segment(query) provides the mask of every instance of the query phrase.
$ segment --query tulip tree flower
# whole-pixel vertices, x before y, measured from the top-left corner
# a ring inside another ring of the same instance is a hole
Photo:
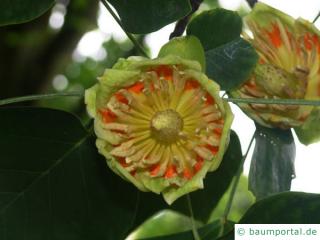
[[[257,3],[251,13],[245,18],[245,22],[252,35],[250,38],[245,32],[244,34],[258,52],[260,59],[251,77],[238,89],[232,92],[231,95],[236,97],[247,98],[285,99],[295,99],[316,100],[320,99],[320,32],[309,22],[300,18],[296,20],[280,11],[262,3]],[[293,127],[306,128],[305,124],[312,111],[316,111],[315,107],[309,106],[266,104],[238,104],[244,111],[257,122],[267,127],[275,127],[286,129]]]
[[[213,171],[217,169],[221,161],[229,140],[229,131],[233,116],[227,103],[223,102],[219,95],[219,86],[202,73],[200,64],[196,61],[188,60],[172,55],[151,60],[140,57],[131,57],[127,59],[120,59],[112,69],[107,69],[96,85],[86,91],[85,98],[88,112],[94,119],[95,132],[97,136],[96,145],[99,151],[106,159],[107,163],[112,170],[123,178],[131,182],[142,191],[150,191],[163,194],[165,200],[170,204],[180,196],[203,187],[203,179],[208,171]]]

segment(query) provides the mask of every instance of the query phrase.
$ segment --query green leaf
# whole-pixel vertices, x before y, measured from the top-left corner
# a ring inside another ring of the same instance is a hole
[[[195,219],[205,222],[207,222],[210,216],[212,211],[218,203],[220,199],[227,190],[232,180],[235,175],[242,157],[241,147],[239,139],[237,135],[234,131],[231,131],[230,138],[230,142],[220,166],[215,172],[208,173],[204,181],[204,189],[193,192],[189,194],[191,199],[193,210],[194,215]],[[181,197],[183,198],[177,200],[173,205],[173,210],[179,211],[187,215],[189,214],[189,210],[184,206],[187,206],[186,201],[186,197]]]
[[[174,234],[180,232],[188,231],[192,228],[190,218],[186,216],[170,210],[163,210],[146,221],[130,236],[134,239],[140,239],[147,238],[156,237]]]
[[[240,221],[239,223],[246,224],[252,224],[250,223],[259,224],[318,224],[320,221],[320,194],[314,194],[298,192],[286,192],[269,197],[255,203],[247,212]]]
[[[239,222],[239,224],[318,224],[320,221],[320,194],[314,194],[298,192],[286,192],[271,196],[256,202],[246,213]],[[234,240],[234,230],[229,232],[216,240]]]
[[[1,151],[0,168],[0,236],[5,236],[4,239],[24,239],[41,240],[50,238],[55,239],[105,239],[116,240],[124,239],[130,231],[143,221],[142,217],[150,216],[154,213],[155,207],[143,208],[148,204],[137,189],[123,180],[108,169],[104,158],[98,154],[91,135],[73,115],[61,111],[45,109],[25,108],[1,108],[0,113],[0,147]],[[138,210],[141,218],[136,217]]]
[[[314,108],[314,109],[311,113],[311,114],[307,119],[305,123],[300,127],[298,127],[294,129],[301,143],[308,145],[312,143],[314,143],[320,140],[320,123],[319,125],[320,117],[320,108]]]
[[[201,240],[213,240],[217,239],[219,235],[225,233],[229,232],[232,228],[234,223],[230,222],[226,222],[224,225],[222,220],[217,220],[200,228],[198,230]],[[193,234],[191,230],[185,232],[174,234],[167,236],[156,237],[150,238],[140,239],[143,240],[194,240]]]
[[[179,56],[182,58],[197,61],[201,64],[203,72],[204,70],[205,72],[205,54],[202,46],[200,42],[196,37],[192,36],[186,36],[188,37],[183,37],[175,38],[170,41],[166,44],[162,46],[158,55],[158,57],[163,57],[171,54],[174,55]]]
[[[231,90],[239,86],[248,79],[258,60],[258,56],[253,47],[246,41],[240,38],[233,41],[214,49],[208,50],[206,53],[207,75],[214,80],[220,85],[222,90]]]
[[[217,8],[209,11],[205,11],[192,19],[187,28],[187,35],[193,35],[199,38],[204,47],[205,51],[218,47],[235,39],[239,37],[242,30],[242,20],[238,13],[236,12],[220,8]]]
[[[16,24],[26,22],[36,18],[40,16],[44,13],[54,4],[55,0],[40,0],[42,1],[36,0],[0,0],[0,26],[12,24]]]
[[[123,0],[108,0],[114,7],[117,11],[121,19],[123,25],[126,30],[132,33],[143,34],[152,32],[157,30],[185,16],[191,12],[191,6],[189,0],[129,0],[131,1]]]
[[[283,130],[275,128],[274,129],[263,127],[259,125],[256,125],[255,141],[256,141],[249,173],[249,188],[258,199],[280,192],[290,190],[292,178],[294,175],[295,145],[291,130]]]
[[[246,41],[240,38],[240,34],[242,30],[242,21],[240,16],[235,12],[219,8],[204,12],[192,19],[187,28],[187,34],[198,37],[206,52],[206,72],[209,77],[215,81],[218,82],[222,90],[231,90],[239,86],[248,79],[258,60],[258,56],[253,47]]]

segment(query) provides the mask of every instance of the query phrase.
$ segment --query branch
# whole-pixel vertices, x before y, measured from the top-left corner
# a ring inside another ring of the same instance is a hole
[[[320,10],[318,14],[314,19],[313,22],[314,24],[318,19],[320,16]]]
[[[189,0],[192,2],[190,2],[192,7],[192,11],[186,16],[178,21],[173,32],[170,35],[169,39],[173,39],[172,38],[181,36],[185,30],[188,23],[192,14],[197,11],[199,7],[203,0]]]
[[[247,2],[252,9],[254,6],[258,1],[259,0],[247,0]]]

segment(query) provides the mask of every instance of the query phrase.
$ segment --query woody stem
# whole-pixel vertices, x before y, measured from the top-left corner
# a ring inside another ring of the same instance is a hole
[[[203,0],[192,0],[190,1],[192,9],[191,11],[188,15],[181,19],[176,23],[174,31],[171,33],[169,39],[173,39],[172,38],[181,36],[185,30],[188,23],[193,13],[197,11],[199,7]]]

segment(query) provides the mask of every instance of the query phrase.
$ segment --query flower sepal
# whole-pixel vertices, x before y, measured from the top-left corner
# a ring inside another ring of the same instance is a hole
[[[310,115],[307,119],[302,126],[294,128],[296,134],[300,142],[306,145],[308,145],[320,141],[320,123],[319,125],[320,119],[320,108],[319,107],[315,108],[314,108]]]

